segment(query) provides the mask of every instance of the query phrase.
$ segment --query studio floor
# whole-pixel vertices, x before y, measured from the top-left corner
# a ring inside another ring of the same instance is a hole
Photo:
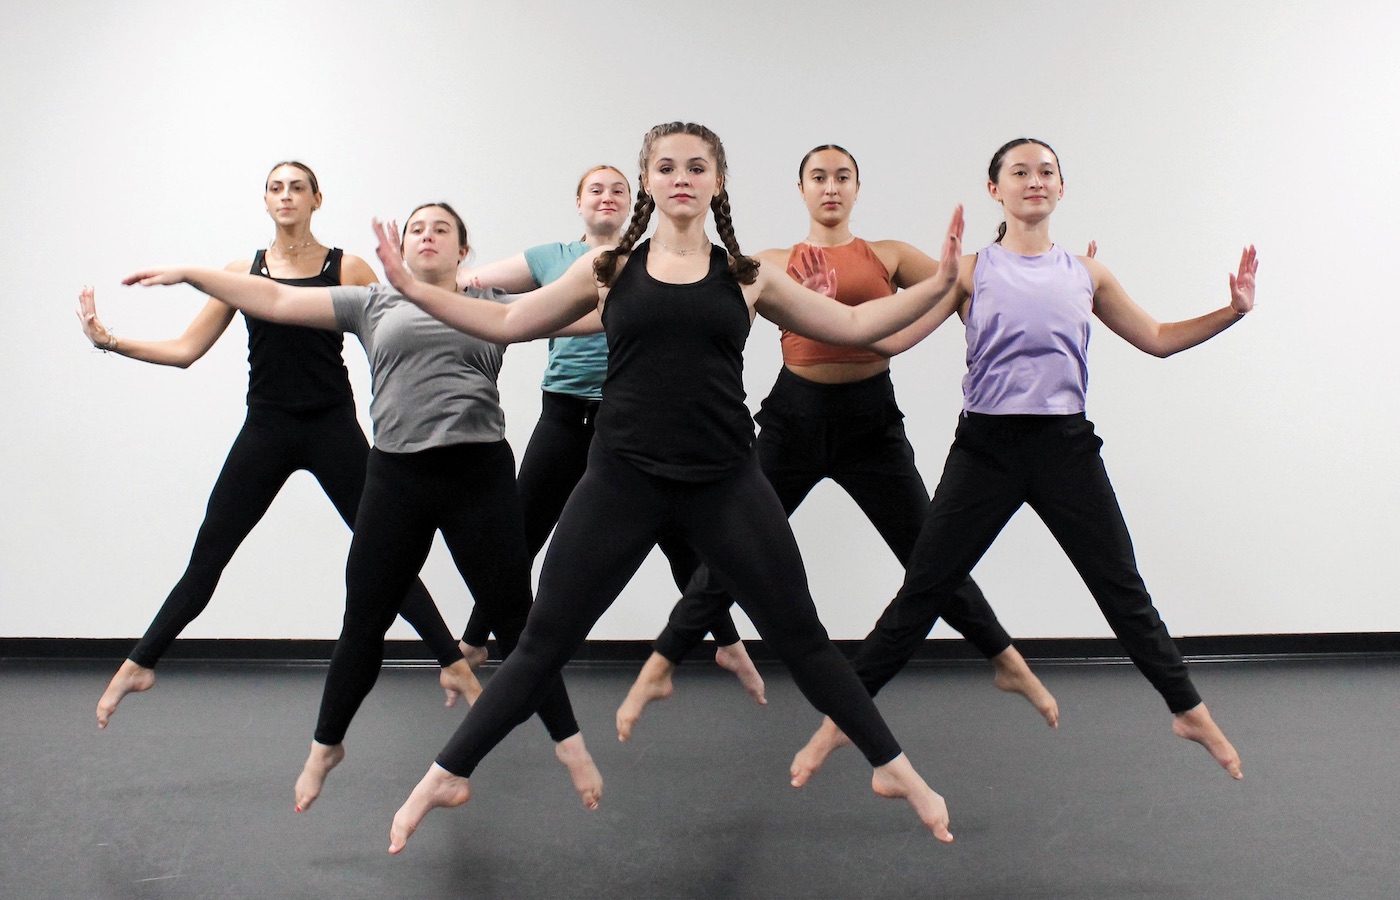
[[[127,697],[107,731],[96,730],[92,708],[117,663],[0,661],[1,895],[6,898],[1028,898],[1272,898],[1395,898],[1400,896],[1400,659],[1203,663],[1192,668],[1199,688],[1243,757],[1246,779],[1234,783],[1197,747],[1172,737],[1166,707],[1128,665],[1036,664],[1062,709],[1061,727],[1052,732],[1024,701],[995,691],[986,666],[949,663],[908,669],[879,696],[879,704],[913,762],[949,803],[956,843],[937,844],[902,803],[880,800],[869,789],[869,769],[854,750],[842,750],[803,791],[787,786],[788,761],[819,721],[781,668],[764,666],[770,705],[756,707],[727,673],[704,663],[681,667],[672,700],[651,706],[632,742],[619,744],[611,722],[636,666],[573,666],[565,675],[591,750],[607,782],[600,810],[582,809],[537,720],[519,728],[477,770],[470,804],[432,813],[401,856],[386,854],[389,820],[461,717],[443,706],[432,668],[387,668],[350,730],[346,758],[311,811],[294,814],[291,787],[309,742],[325,668],[261,663],[166,663],[153,692]]]

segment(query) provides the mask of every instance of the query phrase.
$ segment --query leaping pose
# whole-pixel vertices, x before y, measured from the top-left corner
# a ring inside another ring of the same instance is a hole
[[[907,564],[928,509],[929,496],[906,435],[890,375],[890,357],[907,349],[927,333],[916,324],[867,348],[828,344],[785,329],[781,336],[784,366],[758,414],[757,451],[761,467],[789,516],[820,481],[829,478],[845,489],[903,565]],[[934,276],[939,264],[908,243],[890,240],[867,242],[851,234],[850,218],[860,187],[858,163],[846,149],[829,143],[809,151],[800,162],[798,186],[810,216],[808,240],[787,249],[766,251],[757,255],[765,267],[787,272],[800,282],[806,273],[816,247],[834,272],[837,300],[852,307]],[[647,703],[670,696],[675,668],[717,623],[733,626],[727,610],[732,600],[722,584],[703,566],[694,576],[616,717],[619,737],[628,739]],[[1024,696],[1053,728],[1058,722],[1058,705],[1015,648],[976,583],[968,577],[956,590],[942,616],[993,664],[997,688]]]
[[[240,309],[273,321],[355,333],[365,347],[373,382],[374,445],[346,568],[347,595],[344,624],[331,661],[311,749],[295,787],[295,809],[305,810],[318,798],[328,773],[345,758],[343,739],[355,712],[376,681],[382,661],[384,637],[405,590],[427,559],[435,532],[440,531],[458,569],[509,657],[523,628],[531,604],[529,567],[511,449],[506,441],[497,385],[504,346],[446,327],[388,287],[293,287],[218,270],[170,268],[141,271],[124,282],[152,285],[186,282]],[[447,203],[431,203],[416,208],[407,221],[398,268],[454,297],[456,269],[469,250],[466,225]],[[538,711],[585,806],[596,806],[602,782],[583,741],[557,670],[540,683],[526,716]],[[505,308],[512,298],[495,292],[480,298],[487,306]]]
[[[989,166],[987,192],[1004,208],[1005,220],[995,243],[962,259],[952,299],[919,323],[930,331],[956,309],[966,324],[968,371],[963,380],[964,404],[952,446],[901,589],[860,648],[853,665],[872,696],[902,668],[999,532],[1024,503],[1035,510],[1079,572],[1128,656],[1164,698],[1173,716],[1173,733],[1201,744],[1234,779],[1242,778],[1239,755],[1213,720],[1138,573],[1131,541],[1099,451],[1102,443],[1084,412],[1088,376],[1087,353],[1091,315],[1140,350],[1162,358],[1198,345],[1235,324],[1254,308],[1257,256],[1252,245],[1244,249],[1237,272],[1229,275],[1229,305],[1194,319],[1161,324],[1136,304],[1106,267],[1093,258],[1073,256],[1050,239],[1049,221],[1065,190],[1058,157],[1046,143],[1022,137],[999,148]],[[794,781],[805,782],[845,740],[840,723],[828,717],[793,762]]]
[[[351,387],[342,356],[343,335],[335,331],[281,324],[245,313],[249,350],[248,414],[212,490],[187,568],[142,638],[113,677],[96,706],[98,726],[104,728],[126,694],[148,690],[155,684],[155,666],[181,632],[204,610],[233,554],[263,516],[292,473],[303,468],[313,475],[348,526],[353,524],[363,488],[369,447],[357,419]],[[229,265],[226,271],[249,273],[291,286],[369,285],[378,280],[363,259],[321,245],[311,232],[311,218],[323,201],[315,174],[302,162],[287,162],[274,165],[265,182],[264,203],[276,229],[268,249]],[[201,358],[227,329],[237,310],[212,297],[179,338],[152,342],[117,337],[97,318],[94,290],[85,287],[80,294],[78,316],[86,336],[97,348],[149,363],[185,368]],[[481,689],[425,587],[416,579],[408,587],[400,612],[420,634],[441,666],[440,681],[451,707],[460,696],[474,697]]]
[[[607,369],[607,340],[602,333],[550,338],[547,364],[542,384],[542,413],[520,462],[518,482],[525,522],[527,549],[532,560],[540,552],[558,521],[568,497],[585,472]],[[514,293],[529,292],[561,277],[577,259],[594,248],[616,245],[631,205],[631,187],[625,175],[613,166],[598,165],[585,172],[576,188],[576,204],[585,229],[582,239],[573,242],[542,244],[507,259],[458,272],[458,286],[494,287]],[[736,675],[757,702],[764,703],[764,684],[727,613],[711,625],[717,645],[716,662]],[[685,543],[664,537],[658,543],[669,562],[678,587],[684,590],[700,562]],[[486,660],[489,630],[479,609],[474,609],[463,636],[462,651],[473,668]]]
[[[543,565],[537,601],[515,653],[505,661],[456,733],[393,819],[389,850],[397,854],[431,808],[460,805],[470,799],[469,775],[493,747],[532,711],[542,689],[558,673],[663,534],[688,542],[723,579],[813,705],[841,724],[875,768],[871,787],[882,796],[906,799],[939,840],[951,841],[945,802],[916,773],[848,664],[827,637],[816,615],[795,541],[778,498],[758,467],[742,380],[743,350],[755,312],[793,331],[832,343],[869,344],[914,322],[947,294],[955,277],[962,227],[961,208],[952,217],[938,274],[900,293],[851,308],[800,285],[786,275],[743,255],[735,236],[725,184],[726,156],[717,135],[702,126],[677,122],[651,129],[640,152],[641,181],[632,221],[615,249],[590,251],[557,280],[505,307],[424,284],[398,264],[394,229],[377,225],[380,259],[404,296],[449,324],[490,341],[531,340],[584,317],[600,323],[609,338],[609,367],[587,470],[564,509]],[[704,229],[711,210],[725,248],[712,247]],[[652,239],[637,244],[655,211],[659,219]]]

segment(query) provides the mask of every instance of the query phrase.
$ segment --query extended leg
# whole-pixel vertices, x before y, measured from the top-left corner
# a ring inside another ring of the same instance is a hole
[[[1214,722],[1191,681],[1187,667],[1156,610],[1137,569],[1131,540],[1099,452],[1101,444],[1089,422],[1081,419],[1046,443],[1039,456],[1045,468],[1038,473],[1029,501],[1073,563],[1129,657],[1162,696],[1174,716],[1173,732],[1201,744],[1233,778],[1242,778],[1239,755]]]
[[[310,422],[306,442],[306,467],[316,478],[344,521],[353,528],[364,486],[369,448],[352,409],[336,409],[322,414]],[[439,680],[446,696],[446,706],[451,707],[462,697],[471,702],[480,691],[480,684],[471,673],[455,640],[423,583],[415,578],[406,593],[399,612],[424,641],[440,666]]]
[[[901,420],[864,431],[857,419],[850,426],[832,466],[834,480],[843,487],[862,510],[903,565],[907,567],[926,517],[930,500]],[[982,653],[994,665],[994,683],[999,690],[1023,696],[1052,728],[1058,726],[1058,704],[1015,647],[977,584],[969,577],[956,587],[942,613],[944,620]]]
[[[544,561],[538,596],[516,650],[503,663],[422,781],[395,816],[391,831],[390,852],[398,852],[429,811],[440,806],[460,805],[471,795],[467,779],[486,754],[537,707],[548,687],[595,623],[640,566],[653,545],[666,506],[651,492],[648,478],[595,446],[590,454],[590,468],[566,506]]]
[[[176,638],[206,607],[224,570],[237,548],[264,514],[296,466],[288,461],[288,437],[275,419],[250,411],[213,487],[187,568],[164,602],[146,632],[110,682],[99,701],[96,714],[99,728],[105,728],[122,699],[129,693],[147,690],[155,684],[154,668]]]
[[[405,592],[427,558],[435,528],[429,513],[433,499],[432,486],[424,484],[412,455],[383,454],[376,450],[371,456],[367,481],[346,566],[347,599],[343,626],[328,670],[312,750],[296,787],[296,807],[304,811],[319,795],[325,775],[344,753],[339,749],[352,718],[376,681],[383,659],[384,635],[394,619]]]

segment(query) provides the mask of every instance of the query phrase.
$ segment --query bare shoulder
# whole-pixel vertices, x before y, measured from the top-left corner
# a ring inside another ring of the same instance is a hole
[[[252,258],[232,261],[224,267],[224,271],[246,274],[250,273],[253,262]]]
[[[785,268],[792,252],[792,248],[770,248],[759,252],[754,257],[763,265],[775,268]]]
[[[957,288],[963,298],[972,297],[974,281],[974,273],[977,260],[977,253],[963,255],[959,261],[959,272],[957,282]]]
[[[916,282],[933,275],[938,270],[939,262],[908,242],[890,239],[866,242],[898,285],[906,287]]]
[[[364,259],[347,253],[343,255],[341,266],[341,284],[362,286],[372,284],[378,281],[377,275]]]
[[[892,239],[884,239],[880,240],[867,240],[866,243],[884,263],[889,267],[911,257],[913,254],[925,255],[910,243]]]

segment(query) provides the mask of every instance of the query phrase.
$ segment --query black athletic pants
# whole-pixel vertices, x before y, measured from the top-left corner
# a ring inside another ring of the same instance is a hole
[[[510,446],[504,440],[485,444],[460,444],[402,454],[371,449],[365,487],[346,568],[347,599],[343,628],[328,671],[315,737],[322,744],[340,744],[357,709],[374,685],[382,663],[384,634],[393,620],[400,598],[428,557],[435,531],[440,531],[457,568],[477,603],[492,621],[505,654],[514,649],[531,607],[529,571]],[[579,732],[558,671],[544,684],[527,716],[537,709],[556,742]]]
[[[129,658],[140,665],[152,669],[181,632],[205,609],[226,566],[244,539],[259,522],[291,474],[302,468],[313,474],[347,525],[353,525],[365,482],[366,460],[369,448],[351,405],[308,412],[293,412],[269,407],[252,407],[213,487],[187,568]],[[399,612],[416,629],[442,667],[461,659],[457,645],[422,582],[410,581]]]
[[[584,473],[594,432],[594,421],[600,401],[545,391],[542,395],[541,415],[521,460],[518,483],[525,523],[527,548],[532,561],[544,546],[556,524],[568,498]],[[663,538],[658,544],[669,563],[676,585],[684,590],[699,566],[699,559],[684,542]],[[485,646],[492,628],[479,607],[474,607],[462,639],[471,646]],[[722,645],[734,644],[740,639],[725,605],[714,627],[716,641]],[[696,639],[697,644],[711,628],[707,623]]]
[[[789,517],[818,483],[828,477],[845,490],[873,525],[901,563],[907,566],[928,510],[930,499],[905,431],[888,371],[856,383],[824,384],[809,381],[783,368],[756,418],[762,427],[756,443],[761,466]],[[703,567],[696,572],[655,644],[655,651],[677,664],[720,622],[733,626],[727,610],[732,600],[722,584]],[[1006,650],[1012,642],[974,580],[965,577],[942,612],[943,618],[989,659]]]
[[[515,652],[507,658],[436,761],[448,771],[467,777],[484,756],[535,708],[539,699],[663,534],[672,534],[694,548],[735,590],[736,600],[791,671],[798,687],[816,708],[832,717],[875,766],[889,762],[901,752],[867,692],[827,636],[810,597],[801,558],[781,506],[754,458],[720,479],[699,484],[649,475],[593,442],[587,471],[567,503],[544,561],[537,601]]]
[[[1083,414],[1062,416],[996,416],[964,413],[960,419],[954,442],[900,591],[861,646],[853,665],[873,695],[904,666],[964,579],[1019,507],[1028,503],[1046,525],[1084,581],[1129,657],[1160,693],[1174,714],[1201,703],[1182,658],[1154,607],[1136,566],[1132,543],[1100,455],[1102,443]]]

